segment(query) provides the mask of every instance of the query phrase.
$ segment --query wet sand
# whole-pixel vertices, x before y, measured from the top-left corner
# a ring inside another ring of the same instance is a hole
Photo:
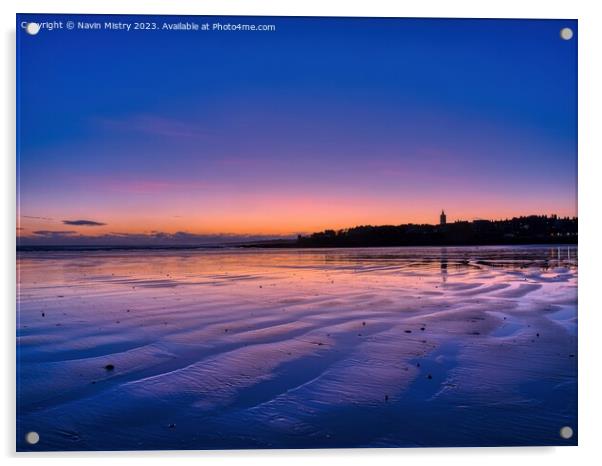
[[[18,254],[19,291],[17,333],[17,449],[22,450],[84,450],[274,448],[512,445],[575,445],[578,436],[566,441],[558,436],[561,426],[577,427],[577,247],[524,246],[518,247],[341,249],[335,250],[231,250],[24,252]],[[23,441],[26,431],[40,433],[40,443],[31,447]]]

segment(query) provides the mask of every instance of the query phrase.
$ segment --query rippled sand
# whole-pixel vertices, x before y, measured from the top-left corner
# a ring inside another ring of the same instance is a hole
[[[18,376],[17,449],[24,450],[279,448],[576,444],[577,438],[562,440],[557,433],[563,425],[577,427],[577,249],[546,247],[411,248],[317,250],[241,250],[25,252],[18,254],[19,290],[17,333]],[[40,432],[40,443],[32,448],[23,442],[26,431]]]

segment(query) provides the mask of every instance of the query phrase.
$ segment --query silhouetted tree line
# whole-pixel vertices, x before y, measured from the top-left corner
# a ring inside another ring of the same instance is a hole
[[[577,243],[577,218],[532,215],[504,220],[489,220],[459,221],[443,225],[414,224],[375,226],[360,226],[339,230],[327,230],[307,236],[298,236],[296,243],[297,247],[350,247],[393,246],[462,245],[471,245],[557,243]]]

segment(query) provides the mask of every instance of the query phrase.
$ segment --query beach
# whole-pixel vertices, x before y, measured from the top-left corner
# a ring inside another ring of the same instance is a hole
[[[518,246],[319,249],[230,249],[53,251],[18,252],[17,381],[17,450],[76,450],[392,447],[531,445],[577,445],[577,246]],[[38,445],[28,445],[23,438],[31,430],[41,434]],[[558,435],[563,425],[572,427],[576,435],[566,440]]]

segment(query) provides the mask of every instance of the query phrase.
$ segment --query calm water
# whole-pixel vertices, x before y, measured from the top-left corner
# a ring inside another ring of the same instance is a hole
[[[562,426],[577,427],[577,247],[520,247],[336,249],[326,250],[239,250],[26,252],[18,255],[19,290],[17,332],[18,377],[17,448],[23,450],[273,448],[576,444],[576,437],[565,441],[557,434]],[[41,442],[32,448],[23,441],[26,431],[39,431]]]

